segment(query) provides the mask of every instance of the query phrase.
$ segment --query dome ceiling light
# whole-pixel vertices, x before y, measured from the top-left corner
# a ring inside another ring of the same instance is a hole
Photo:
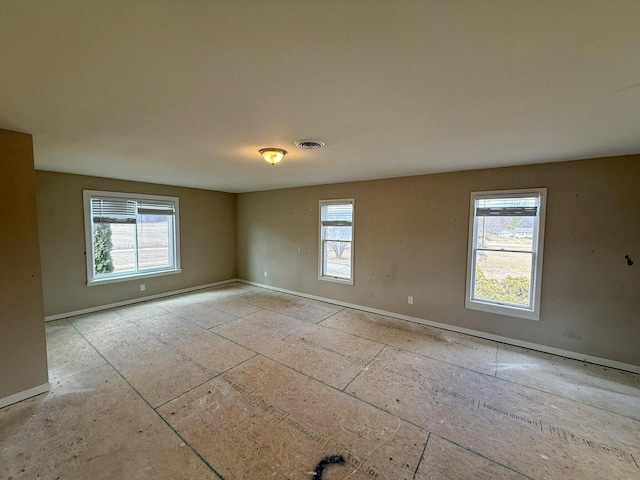
[[[279,148],[267,147],[268,148],[263,148],[259,150],[260,155],[261,154],[265,161],[269,162],[272,166],[279,162],[283,159],[284,155],[288,153],[287,151]]]

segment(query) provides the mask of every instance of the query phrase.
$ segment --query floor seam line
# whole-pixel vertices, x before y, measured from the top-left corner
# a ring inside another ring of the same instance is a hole
[[[364,399],[358,397],[354,394],[350,394],[346,392],[341,392],[374,408],[388,414],[413,426],[423,431],[429,432],[430,430],[426,427],[417,424],[412,421],[394,413],[384,408],[374,404]]]
[[[414,480],[416,476],[419,469],[421,463],[422,463],[429,439],[430,439],[431,433],[429,430],[427,433],[427,437],[421,454],[412,478]]]
[[[255,354],[244,360],[218,373],[213,376],[208,378],[199,384],[192,387],[172,398],[153,408],[155,410],[156,410],[181,397],[184,395],[214,379],[215,379],[226,373],[236,367],[242,364],[258,355],[256,352]]]
[[[382,347],[376,354],[358,373],[354,378],[349,381],[347,385],[340,390],[343,391],[343,392],[365,371],[378,356],[387,346],[386,344],[381,344],[383,345]]]
[[[214,328],[231,323],[238,320],[245,319],[248,315],[252,315],[254,313],[258,313],[259,311],[257,312],[253,312],[253,313],[238,317],[235,318],[219,324],[211,326],[212,327],[202,327],[209,331]]]
[[[432,432],[434,436],[435,436],[458,447],[463,449],[486,460],[494,464],[498,465],[522,476],[530,480],[536,480],[531,477],[507,465],[501,463],[474,450],[472,450],[460,444],[438,434]]]
[[[223,323],[209,327],[204,327],[189,318],[181,316],[173,312],[169,311],[166,311],[170,314],[174,316],[190,323],[204,330],[209,330],[218,326],[228,323],[232,322],[239,319],[244,318],[244,316],[238,317]],[[252,312],[255,313],[257,312]]]

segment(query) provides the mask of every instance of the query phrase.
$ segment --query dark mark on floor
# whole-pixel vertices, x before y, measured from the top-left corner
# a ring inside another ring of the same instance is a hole
[[[313,475],[314,479],[318,480],[322,479],[322,476],[325,469],[331,465],[336,464],[341,465],[345,465],[345,458],[341,455],[331,455],[333,456],[328,456],[322,459],[317,465],[314,470]]]
[[[624,259],[625,258],[627,262],[628,267],[629,266],[631,266],[635,263],[630,259],[629,255],[625,255]]]

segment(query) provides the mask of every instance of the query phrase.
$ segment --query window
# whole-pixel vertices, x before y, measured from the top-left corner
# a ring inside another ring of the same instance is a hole
[[[476,192],[471,194],[471,208],[466,300],[465,304],[467,308],[535,320],[539,320],[540,297],[545,210],[546,202],[546,188],[495,192]]]
[[[320,200],[320,246],[319,279],[327,280],[349,284],[353,285],[353,237],[354,199],[344,199],[342,200]]]
[[[86,248],[87,258],[87,285],[180,272],[179,243],[179,199],[175,197],[167,197],[84,190],[84,200]]]

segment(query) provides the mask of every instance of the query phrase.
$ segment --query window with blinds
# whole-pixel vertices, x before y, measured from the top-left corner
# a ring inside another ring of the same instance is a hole
[[[546,189],[533,189],[496,192],[477,192],[471,194],[471,204],[466,306],[473,309],[538,320],[539,314]]]
[[[129,279],[133,277],[140,277],[179,272],[180,266],[179,258],[178,213],[179,200],[175,197],[127,194],[115,192],[84,191],[85,220],[87,255],[87,276],[89,285],[99,283]]]
[[[353,284],[353,239],[354,217],[354,199],[344,199],[340,200],[320,200],[319,251],[319,279],[334,281],[344,283]]]

